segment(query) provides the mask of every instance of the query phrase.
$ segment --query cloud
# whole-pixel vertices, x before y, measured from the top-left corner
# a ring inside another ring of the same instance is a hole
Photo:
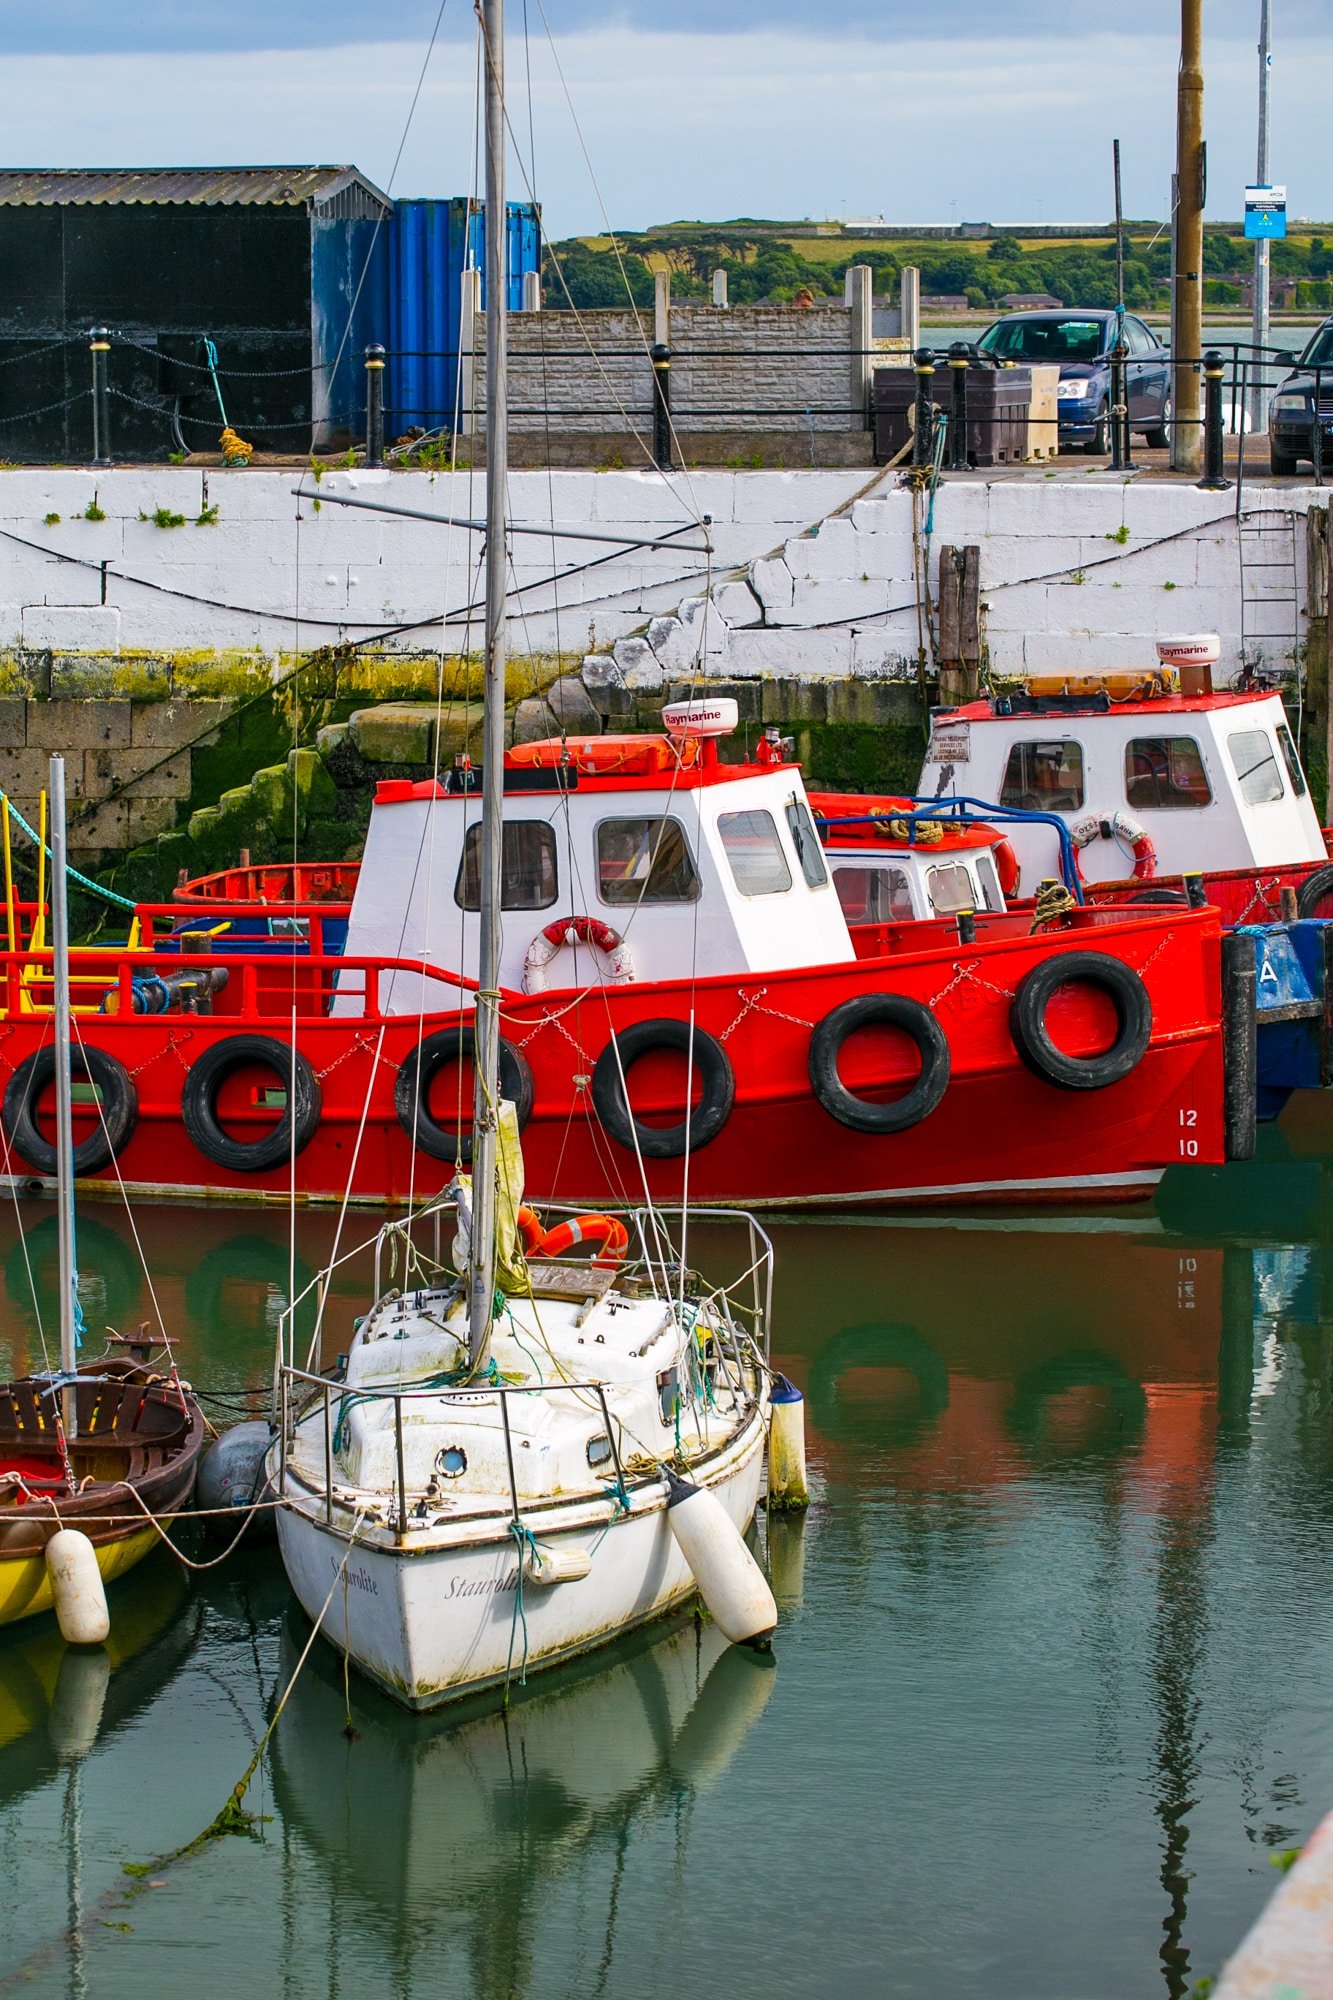
[[[543,44],[532,49],[538,191],[552,235],[597,230],[604,216],[625,229],[675,217],[884,215],[894,220],[1104,220],[1111,210],[1110,140],[1122,138],[1127,214],[1165,215],[1174,146],[1175,53],[1170,35],[1066,34],[1055,40],[995,34],[952,41],[947,62],[936,39],[814,41],[797,34],[651,34],[614,27],[561,39],[559,55],[602,194],[593,186],[559,80]],[[419,44],[386,41],[316,48],[284,61],[268,50],[6,57],[6,118],[0,132],[0,164],[169,165],[348,160],[386,186],[421,62]],[[1329,41],[1293,44],[1275,74],[1274,177],[1289,184],[1292,213],[1333,216],[1333,166],[1324,143]],[[458,195],[472,186],[472,59],[454,44],[433,62],[393,191],[400,194]],[[1255,66],[1252,47],[1209,45],[1210,212],[1237,218],[1244,181],[1253,173]],[[524,64],[510,60],[511,120],[527,144]]]
[[[47,0],[35,8],[26,0],[0,0],[0,43],[9,55],[20,53],[163,53],[277,48],[319,51],[362,42],[369,16],[362,0],[287,0],[276,10],[269,0],[133,0]],[[645,34],[719,38],[776,31],[826,42],[872,41],[888,45],[920,37],[925,23],[920,0],[841,0],[835,9],[822,0],[675,0],[667,10],[659,0],[543,0],[552,31],[559,36],[622,29]],[[970,37],[1021,42],[1046,34],[1059,38],[1097,34],[1109,23],[1104,0],[1025,0],[1021,7],[985,0],[953,0],[937,38],[942,49],[958,52]],[[435,20],[439,0],[380,0],[372,18],[385,41],[425,41]],[[1256,0],[1210,0],[1207,16],[1210,37],[1253,46],[1257,33]],[[1282,0],[1279,47],[1327,26],[1326,0]],[[1163,26],[1164,0],[1120,0],[1113,14],[1118,33],[1157,36]],[[446,40],[471,39],[473,11],[467,0],[447,0],[440,32]],[[509,0],[510,33],[522,31],[522,0]],[[538,0],[528,0],[533,34],[541,33]]]

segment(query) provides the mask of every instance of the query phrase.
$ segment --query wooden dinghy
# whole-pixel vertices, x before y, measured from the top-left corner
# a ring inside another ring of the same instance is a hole
[[[104,1582],[120,1576],[148,1554],[159,1538],[148,1516],[161,1521],[179,1512],[191,1498],[204,1436],[203,1414],[176,1374],[155,1374],[145,1359],[110,1356],[81,1366],[75,1383],[59,1391],[46,1376],[25,1376],[0,1384],[0,1626],[54,1608],[45,1558],[46,1543],[62,1528],[76,1528],[91,1541]],[[70,1395],[78,1413],[72,1436],[62,1440],[56,1402]],[[145,1354],[136,1342],[133,1355]]]

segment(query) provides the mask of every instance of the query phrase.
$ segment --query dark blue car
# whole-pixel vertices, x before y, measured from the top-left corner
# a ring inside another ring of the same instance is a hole
[[[1060,371],[1058,395],[1058,437],[1061,448],[1081,448],[1098,455],[1109,449],[1110,356],[1116,340],[1117,314],[1109,309],[1014,312],[995,322],[980,338],[979,349],[1001,362],[1022,365],[1056,364]],[[1127,313],[1123,318],[1130,431],[1141,432],[1150,448],[1166,448],[1170,441],[1170,367],[1167,351],[1151,330],[1138,318]]]
[[[1272,402],[1269,419],[1271,473],[1275,475],[1294,475],[1302,458],[1314,463],[1316,432],[1320,432],[1321,467],[1333,468],[1333,318],[1318,328],[1298,359],[1292,352],[1280,352],[1276,358],[1294,369],[1280,384]]]

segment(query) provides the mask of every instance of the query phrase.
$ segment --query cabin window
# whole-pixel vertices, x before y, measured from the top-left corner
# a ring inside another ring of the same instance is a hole
[[[999,804],[1012,810],[1063,812],[1078,809],[1084,804],[1083,752],[1080,744],[1069,739],[1019,741],[1011,746],[1000,791]]]
[[[909,879],[905,871],[897,867],[876,868],[840,866],[834,869],[833,880],[845,920],[849,925],[905,922],[913,920],[915,915]]]
[[[743,896],[754,897],[787,892],[792,886],[792,878],[777,827],[771,814],[764,810],[754,809],[719,815],[718,828],[736,886]]]
[[[549,907],[557,901],[558,885],[555,830],[547,822],[515,820],[503,825],[501,907],[506,910],[535,911]],[[480,909],[481,826],[479,822],[468,827],[455,888],[455,901],[462,909],[476,911]]]
[[[794,795],[785,808],[787,823],[804,878],[810,888],[826,887],[829,879],[820,842],[808,809],[802,800]]]
[[[985,911],[993,913],[1003,913],[1005,905],[996,867],[989,850],[982,850],[977,853],[975,859],[976,873],[981,886]]]
[[[1285,723],[1278,723],[1277,734],[1294,794],[1298,798],[1305,795],[1307,788],[1299,758],[1290,733]]]
[[[1125,771],[1126,797],[1129,806],[1139,809],[1195,809],[1209,806],[1213,796],[1198,743],[1191,737],[1154,737],[1131,739],[1126,748]]]
[[[950,915],[962,911],[974,911],[977,901],[976,890],[967,868],[957,863],[932,866],[926,872],[927,893],[934,913],[938,915]]]
[[[638,817],[600,821],[596,834],[599,896],[604,903],[615,905],[691,903],[699,898],[700,883],[681,822],[671,817]]]
[[[1285,793],[1274,744],[1265,730],[1232,732],[1227,739],[1229,754],[1246,805],[1255,806],[1280,801]]]

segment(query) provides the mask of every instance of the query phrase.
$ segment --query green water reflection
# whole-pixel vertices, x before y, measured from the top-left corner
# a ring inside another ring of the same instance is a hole
[[[257,1837],[225,1840],[162,1871],[122,1908],[123,1870],[185,1843],[211,1819],[250,1757],[306,1635],[271,1550],[188,1580],[164,1557],[115,1588],[110,1665],[71,1660],[49,1621],[0,1633],[0,1995],[282,1994],[300,2000],[372,1994],[518,1996],[703,1994],[953,1996],[1008,2000],[1180,1996],[1218,1967],[1277,1881],[1267,1855],[1300,1841],[1333,1800],[1330,1170],[1315,1129],[1266,1134],[1261,1162],[1169,1184],[1155,1209],[1094,1218],[910,1220],[777,1227],[779,1360],[807,1391],[816,1504],[807,1520],[761,1531],[784,1618],[771,1666],[728,1651],[686,1619],[526,1691],[510,1711],[411,1720],[352,1681],[349,1717],[340,1663],[317,1646],[253,1791]],[[129,1223],[108,1206],[80,1219],[90,1327],[165,1317],[196,1383],[231,1400],[263,1391],[293,1271],[281,1219],[216,1211],[136,1210],[155,1294],[141,1283]],[[27,1261],[10,1211],[0,1225],[6,1368],[41,1359],[28,1268],[48,1313],[54,1269],[52,1216],[28,1209]],[[329,1301],[327,1351],[344,1344],[369,1274],[350,1266]],[[297,1288],[329,1253],[332,1220],[301,1218]]]

